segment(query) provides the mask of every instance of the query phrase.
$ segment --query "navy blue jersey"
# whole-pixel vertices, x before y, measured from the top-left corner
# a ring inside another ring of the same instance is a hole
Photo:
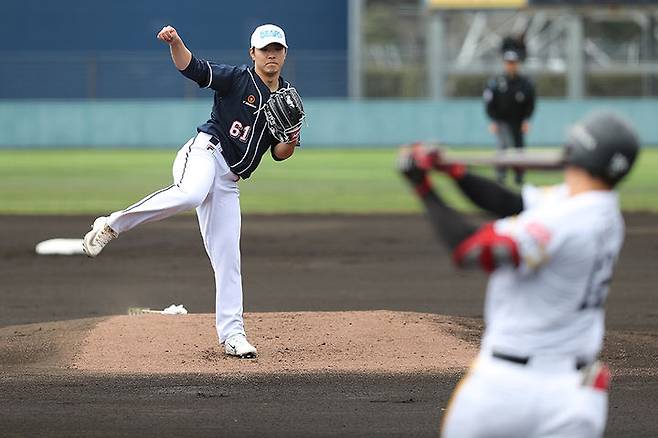
[[[271,148],[274,160],[273,148],[278,142],[272,135],[266,124],[264,113],[260,110],[270,97],[271,91],[256,73],[253,67],[218,64],[193,57],[187,68],[180,73],[194,81],[202,88],[212,88],[215,92],[213,106],[210,119],[196,129],[211,135],[219,140],[224,158],[233,172],[243,178],[248,178],[257,167],[264,153]],[[279,78],[279,88],[290,87],[289,83]]]

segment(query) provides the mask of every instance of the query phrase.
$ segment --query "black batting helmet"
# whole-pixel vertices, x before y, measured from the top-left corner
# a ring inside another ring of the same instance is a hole
[[[613,187],[629,172],[639,151],[639,141],[636,133],[629,123],[616,114],[609,112],[595,112],[573,126],[569,133],[565,147],[565,163],[584,169],[589,173]]]

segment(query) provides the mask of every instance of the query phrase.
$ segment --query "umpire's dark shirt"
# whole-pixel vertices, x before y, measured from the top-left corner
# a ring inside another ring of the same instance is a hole
[[[530,80],[524,76],[518,75],[511,77],[505,75],[501,75],[489,80],[483,94],[487,113],[491,119],[498,121],[503,121],[514,124],[519,124],[523,121],[531,117],[535,106],[535,91],[534,86]]]
[[[222,154],[233,172],[243,178],[248,178],[259,164],[264,153],[271,148],[273,158],[277,160],[272,147],[278,143],[267,127],[264,114],[259,110],[267,101],[271,93],[267,86],[256,73],[253,67],[218,64],[193,57],[187,68],[180,73],[194,81],[202,88],[210,88],[215,91],[213,108],[209,120],[196,129],[200,132],[204,132],[219,139]],[[289,83],[279,78],[279,88],[290,87]]]

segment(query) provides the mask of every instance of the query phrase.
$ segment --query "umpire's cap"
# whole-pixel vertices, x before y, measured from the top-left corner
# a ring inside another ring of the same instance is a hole
[[[517,35],[515,36],[506,36],[503,40],[500,48],[502,56],[505,61],[521,62],[525,61],[526,55],[526,47],[523,35]]]
[[[638,137],[630,123],[614,113],[601,111],[591,114],[571,128],[565,147],[565,160],[567,164],[585,169],[589,173],[613,187],[628,174],[632,167],[640,148]]]

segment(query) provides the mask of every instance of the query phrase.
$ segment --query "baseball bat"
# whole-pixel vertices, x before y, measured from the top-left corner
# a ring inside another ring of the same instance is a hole
[[[491,166],[507,168],[542,170],[558,170],[564,167],[564,157],[562,151],[558,151],[550,152],[546,151],[540,152],[529,152],[522,150],[506,150],[499,152],[490,154],[486,154],[455,156],[449,153],[442,153],[440,161],[437,165],[437,168],[457,164],[461,164],[469,166]]]

